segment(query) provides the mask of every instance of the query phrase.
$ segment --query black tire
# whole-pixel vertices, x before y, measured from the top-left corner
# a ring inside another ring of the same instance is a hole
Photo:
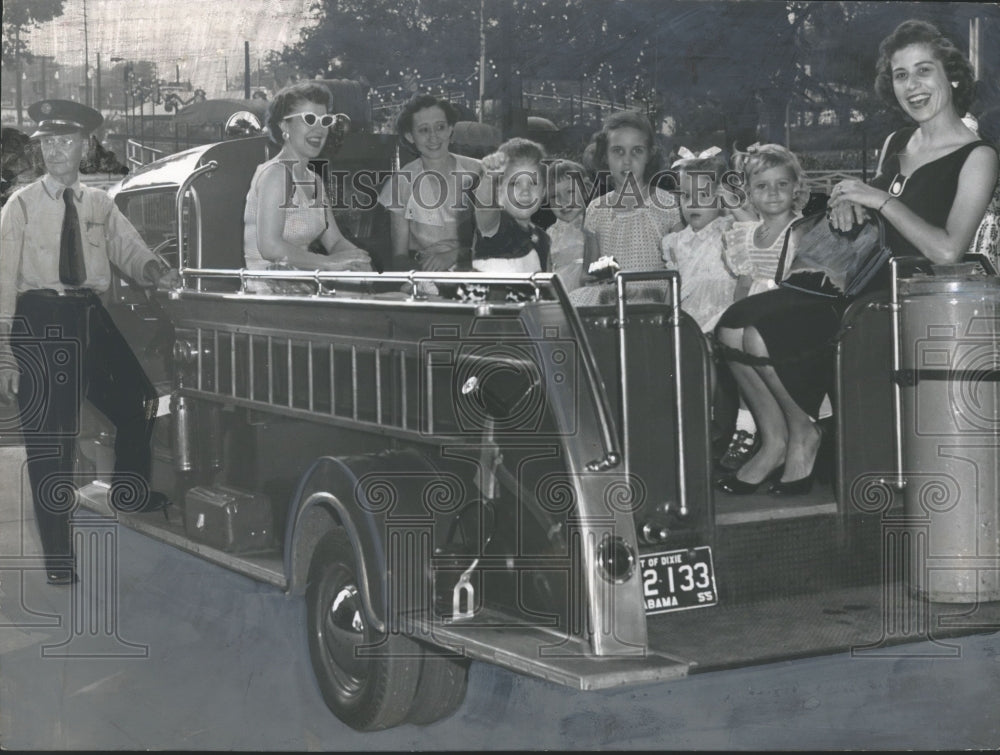
[[[340,720],[358,731],[371,731],[393,727],[405,721],[412,707],[421,671],[424,651],[420,644],[399,634],[379,632],[372,624],[363,606],[357,583],[354,552],[345,532],[338,530],[327,535],[318,547],[312,561],[306,593],[308,642],[312,665],[325,703]],[[373,649],[367,657],[359,657],[357,650],[362,646]]]
[[[469,664],[467,659],[450,657],[432,648],[427,648],[424,657],[415,699],[407,718],[408,722],[418,725],[427,725],[447,717],[454,713],[464,700],[466,694]]]

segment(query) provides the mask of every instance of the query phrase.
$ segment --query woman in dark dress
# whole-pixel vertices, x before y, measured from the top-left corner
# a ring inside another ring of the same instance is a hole
[[[937,264],[957,261],[966,253],[997,183],[998,159],[995,148],[980,139],[961,120],[972,99],[974,79],[970,63],[931,23],[912,20],[903,23],[881,43],[875,90],[917,124],[888,136],[883,148],[878,173],[869,186],[858,180],[841,181],[832,192],[828,210],[833,228],[846,231],[875,211],[886,221],[888,242],[895,256],[922,256]],[[733,475],[718,481],[719,489],[734,494],[753,493],[765,480],[774,479],[769,489],[774,496],[808,493],[822,434],[813,420],[823,394],[831,387],[834,366],[831,342],[847,304],[782,289],[746,298],[731,307],[721,318],[717,332],[721,342],[750,356],[749,364],[734,357],[729,362],[744,397],[755,416],[762,439],[760,450]],[[869,290],[890,285],[888,265],[870,285]]]

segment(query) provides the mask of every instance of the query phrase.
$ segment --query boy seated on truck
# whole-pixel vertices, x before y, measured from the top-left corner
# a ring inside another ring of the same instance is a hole
[[[500,145],[497,151],[483,158],[484,175],[476,190],[475,228],[471,264],[474,271],[499,276],[547,271],[549,262],[550,241],[546,232],[530,220],[541,205],[546,190],[545,169],[542,164],[545,154],[541,144],[522,138],[513,138]],[[468,300],[480,300],[486,297],[487,287],[472,284],[459,286],[459,297]],[[506,299],[520,302],[522,292],[507,288]]]

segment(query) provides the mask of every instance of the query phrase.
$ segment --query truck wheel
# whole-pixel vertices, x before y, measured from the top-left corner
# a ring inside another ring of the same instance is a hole
[[[407,719],[408,722],[419,725],[427,725],[451,715],[462,703],[466,694],[469,663],[466,659],[448,657],[429,647],[425,652],[415,699]]]
[[[306,593],[308,641],[312,665],[325,703],[340,720],[359,731],[371,731],[393,727],[405,721],[413,703],[422,666],[423,647],[405,636],[379,632],[366,615],[358,585],[353,549],[343,531],[334,531],[321,542],[312,561]]]

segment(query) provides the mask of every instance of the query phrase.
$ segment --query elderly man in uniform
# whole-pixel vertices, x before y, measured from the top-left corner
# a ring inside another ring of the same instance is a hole
[[[156,392],[99,298],[111,285],[111,263],[139,285],[169,288],[179,284],[179,274],[155,257],[106,192],[80,184],[79,167],[89,134],[104,122],[100,112],[75,102],[46,99],[27,108],[37,127],[31,138],[39,140],[47,174],[13,194],[3,208],[0,223],[0,401],[17,399],[37,523],[45,557],[47,580],[50,584],[69,584],[77,580],[68,520],[76,499],[73,469],[75,435],[79,427],[81,399],[86,397],[116,425],[116,460],[110,493],[111,505],[122,511],[154,510],[169,503],[163,494],[149,490],[150,440],[157,403]]]

